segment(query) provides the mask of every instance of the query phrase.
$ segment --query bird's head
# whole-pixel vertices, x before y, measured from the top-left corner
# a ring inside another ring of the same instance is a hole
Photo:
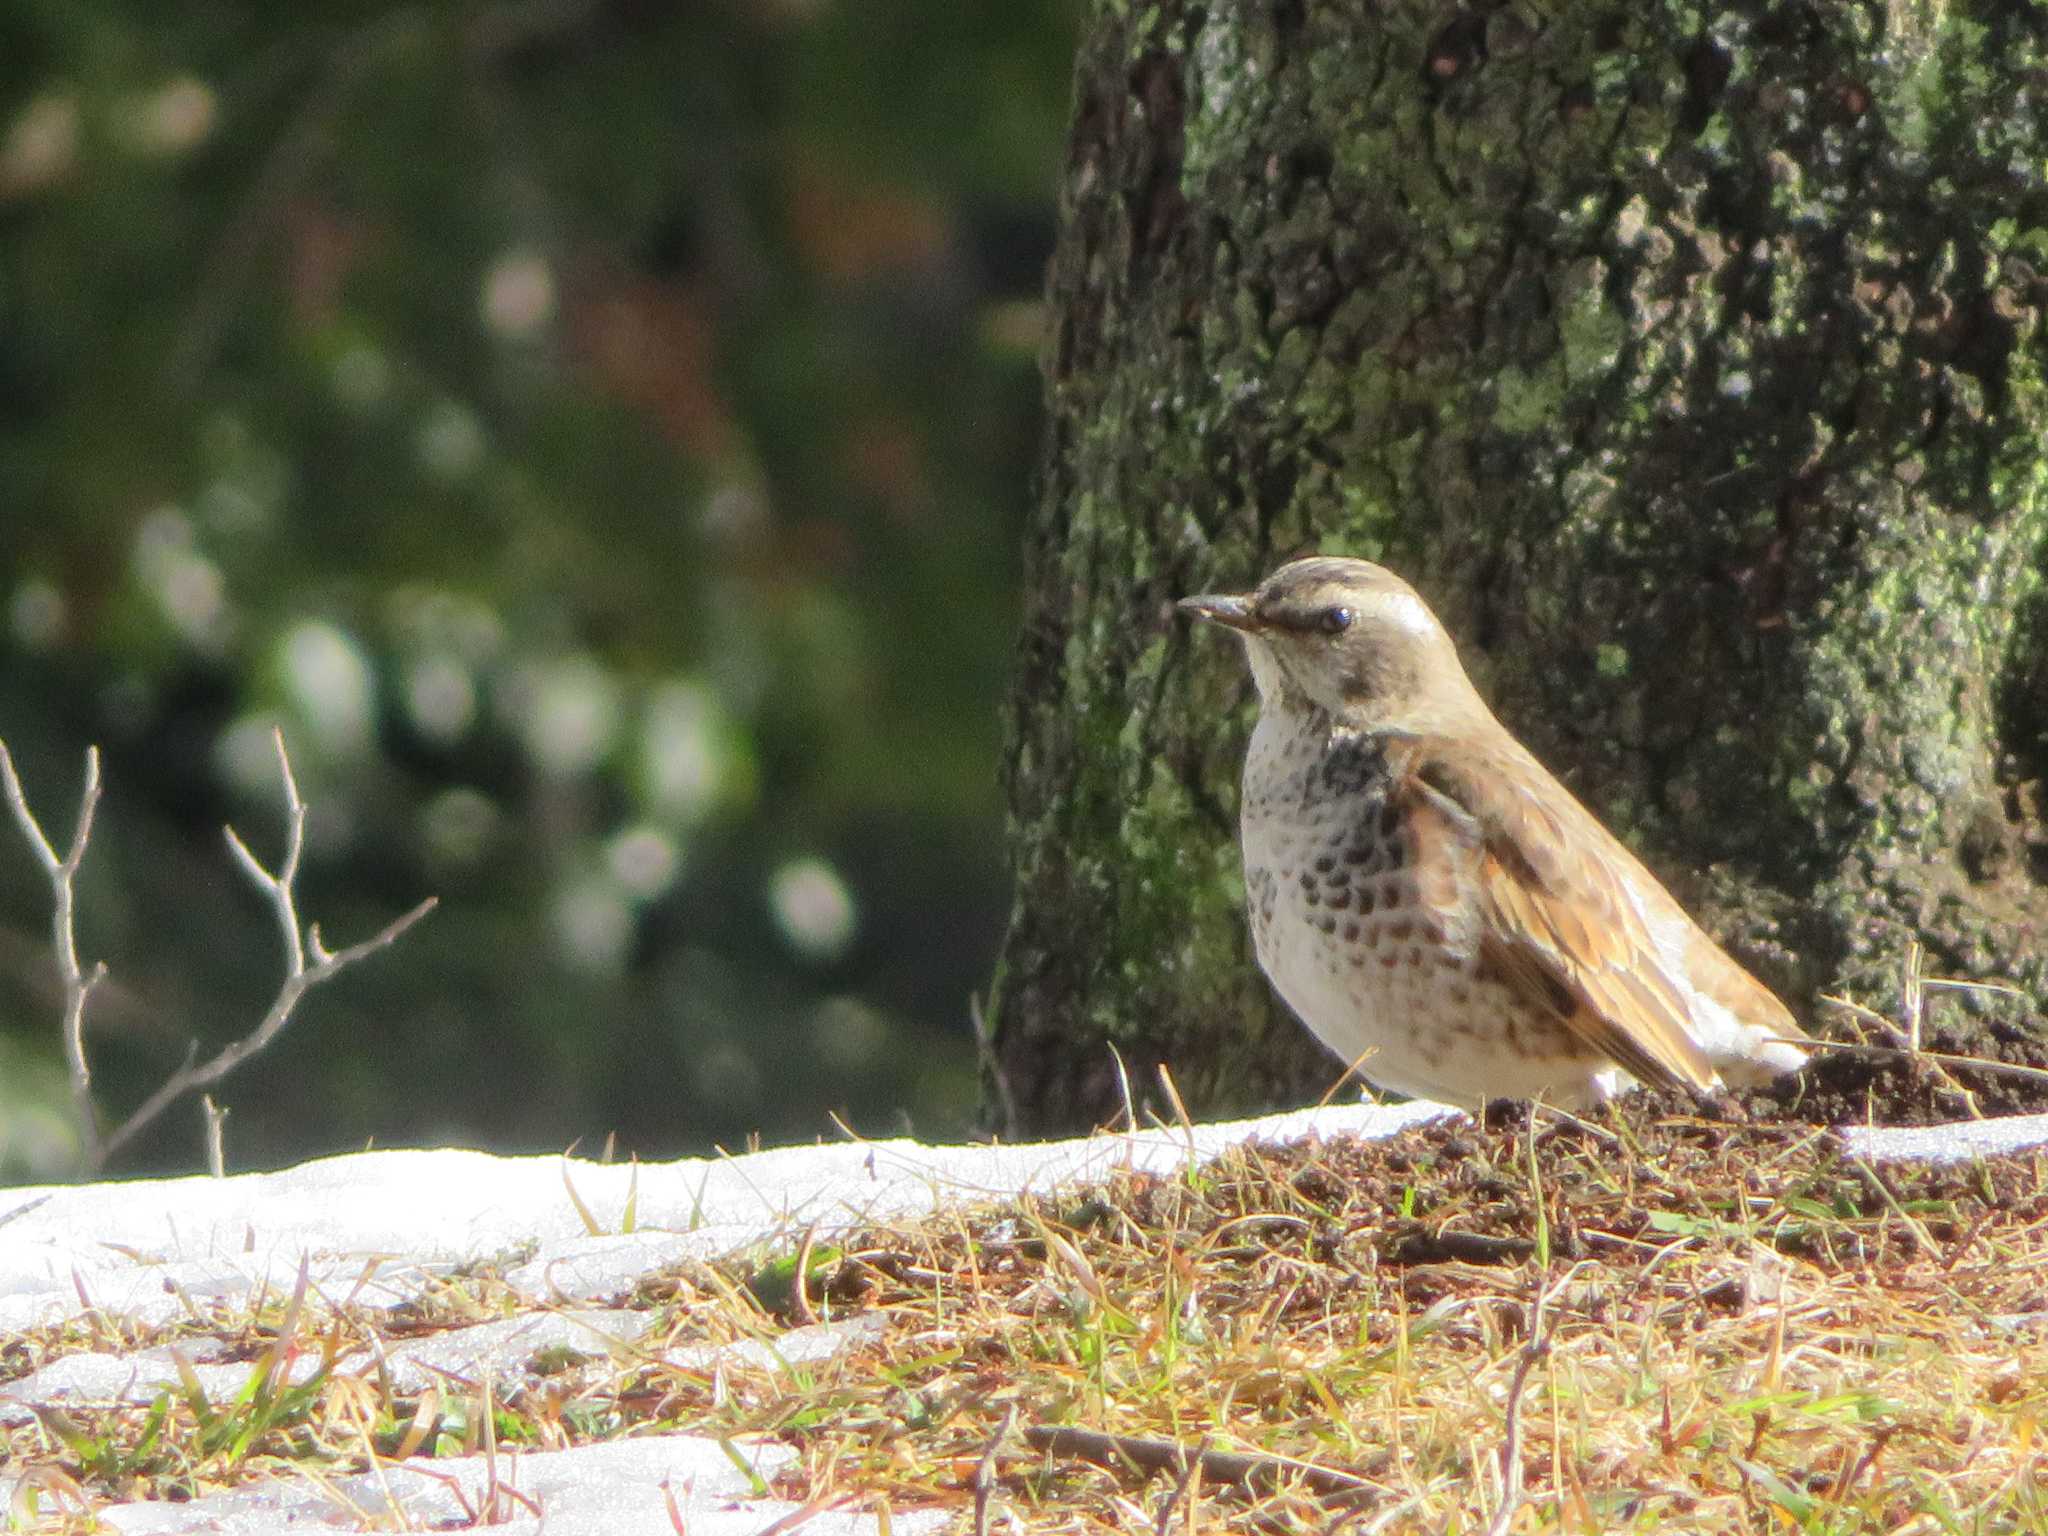
[[[1278,568],[1249,593],[1188,597],[1177,605],[1182,612],[1236,630],[1243,639],[1263,708],[1314,707],[1349,729],[1417,733],[1440,731],[1465,719],[1473,707],[1485,712],[1465,673],[1449,635],[1413,587],[1383,567],[1357,559],[1318,556],[1296,559]]]

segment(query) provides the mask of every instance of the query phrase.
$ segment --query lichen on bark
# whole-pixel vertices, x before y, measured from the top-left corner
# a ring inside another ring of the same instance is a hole
[[[1235,774],[1250,705],[1238,659],[1175,624],[1173,597],[1248,582],[1301,544],[1383,558],[1417,581],[1452,627],[1499,712],[1806,1017],[1826,1029],[1825,991],[1889,1010],[1913,943],[1929,971],[2002,981],[2027,995],[1952,994],[1934,1020],[1940,1037],[2013,1058],[2040,1055],[2044,838],[2036,781],[2048,774],[2048,680],[2038,576],[2048,505],[2041,313],[2048,300],[2048,16],[2030,7],[1638,3],[1358,6],[1274,3],[1099,5],[1079,60],[1046,366],[1049,419],[1010,729],[1017,902],[994,994],[994,1063],[1024,1125],[1074,1124],[1119,1110],[1114,1043],[1140,1093],[1164,1059],[1193,1105],[1217,1110],[1315,1091],[1332,1070],[1270,998],[1245,944],[1234,838]]]

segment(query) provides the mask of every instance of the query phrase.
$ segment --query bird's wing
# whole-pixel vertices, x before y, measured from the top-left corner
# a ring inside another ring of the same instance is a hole
[[[1783,1001],[1732,957],[1708,935],[1694,924],[1686,947],[1685,966],[1695,988],[1741,1020],[1754,1025],[1775,1039],[1800,1042],[1810,1038]]]
[[[1693,1035],[1682,975],[1675,978],[1623,881],[1638,864],[1534,760],[1519,752],[1493,761],[1462,743],[1455,757],[1424,739],[1409,743],[1402,783],[1422,836],[1457,836],[1477,855],[1473,875],[1480,918],[1479,956],[1500,978],[1646,1085],[1711,1089],[1719,1080]],[[1690,926],[1674,901],[1670,910]]]

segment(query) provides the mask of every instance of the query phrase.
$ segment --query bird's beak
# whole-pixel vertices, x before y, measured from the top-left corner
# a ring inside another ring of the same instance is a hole
[[[1199,595],[1181,599],[1176,606],[1180,612],[1234,629],[1248,632],[1259,628],[1257,617],[1248,598],[1240,595]]]

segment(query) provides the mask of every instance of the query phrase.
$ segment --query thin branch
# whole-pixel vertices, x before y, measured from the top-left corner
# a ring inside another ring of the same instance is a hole
[[[270,874],[230,825],[223,829],[228,848],[252,883],[268,897],[278,922],[286,953],[286,977],[298,977],[306,969],[304,945],[296,909],[294,889],[303,849],[307,811],[283,744],[281,730],[272,735],[279,759],[287,807],[287,833],[285,853],[277,875]]]
[[[828,1490],[786,1513],[761,1529],[757,1536],[784,1536],[809,1527],[819,1516],[829,1514],[859,1500],[862,1496],[856,1492]]]
[[[0,1214],[0,1226],[4,1226],[11,1222],[28,1214],[50,1200],[53,1196],[46,1194],[31,1199],[12,1209]]]
[[[601,8],[597,0],[516,0],[477,15],[468,25],[464,38],[465,48],[478,62],[491,62],[501,55],[553,41],[562,34],[577,30],[596,16]]]
[[[1988,1074],[2010,1076],[2037,1083],[2048,1083],[2048,1069],[1986,1057],[1913,1049],[1900,1045],[1889,1045],[1867,1041],[1809,1040],[1791,1042],[1826,1052],[1887,1058],[1974,1070]],[[1843,1003],[1860,1016],[1868,1012],[1857,1005]],[[1820,1001],[1837,1003],[1841,1000],[1823,996]],[[1957,1088],[1966,1095],[1969,1090]]]
[[[13,816],[45,870],[53,891],[52,941],[64,997],[61,1031],[68,1072],[73,1115],[85,1161],[96,1168],[103,1156],[91,1090],[91,1072],[84,1044],[84,1012],[91,992],[106,975],[106,965],[96,962],[89,974],[81,972],[75,936],[75,880],[88,845],[101,788],[98,748],[88,748],[84,786],[68,850],[60,857],[27,804],[23,787],[5,743],[0,741],[0,784]]]
[[[1845,1010],[1852,1018],[1876,1023],[1896,1042],[1895,1054],[1902,1054],[1914,1065],[1927,1071],[1948,1091],[1957,1096],[1972,1119],[1984,1119],[1976,1094],[1963,1085],[1945,1064],[1950,1058],[1924,1049],[1922,1025],[1925,986],[1933,984],[1918,975],[1920,947],[1915,943],[1909,952],[1904,1006],[1909,1022],[1903,1028],[1879,1012],[1851,1000],[1824,993],[1819,1000]],[[1823,1049],[1851,1049],[1865,1042],[1821,1041]]]
[[[1184,1469],[1161,1504],[1156,1522],[1157,1536],[1169,1536],[1174,1513],[1183,1500],[1187,1500],[1189,1528],[1192,1532],[1195,1528],[1195,1489],[1200,1477],[1204,1456],[1208,1454],[1213,1435],[1205,1435],[1194,1455],[1188,1458]]]
[[[974,1536],[988,1536],[990,1503],[996,1485],[995,1466],[999,1450],[1013,1428],[1018,1409],[1013,1402],[1007,1409],[1002,1423],[989,1439],[977,1464],[972,1483],[974,1495]]]
[[[1551,1291],[1547,1282],[1539,1277],[1536,1292],[1530,1306],[1525,1343],[1511,1379],[1504,1408],[1503,1440],[1500,1451],[1502,1490],[1499,1504],[1483,1536],[1505,1536],[1526,1497],[1521,1452],[1521,1412],[1527,1380],[1537,1362],[1550,1353],[1552,1338],[1544,1316]]]
[[[1004,1139],[1015,1140],[1018,1134],[1019,1120],[1017,1105],[1007,1073],[997,1049],[993,1030],[985,1015],[982,999],[977,995],[970,994],[968,1005],[978,1064],[994,1091],[996,1103],[1001,1115],[1000,1134]]]
[[[302,935],[294,889],[303,849],[306,809],[291,768],[280,731],[274,737],[286,794],[288,816],[286,850],[276,875],[266,869],[231,827],[225,830],[229,847],[249,878],[267,898],[277,918],[285,950],[285,976],[267,1012],[248,1035],[224,1047],[205,1063],[195,1065],[192,1056],[106,1139],[101,1160],[115,1152],[183,1094],[216,1083],[269,1044],[284,1027],[304,995],[350,965],[390,945],[434,909],[438,900],[431,896],[369,938],[334,952],[325,947],[317,924],[306,924]]]
[[[256,280],[264,255],[284,227],[286,210],[336,151],[336,128],[375,69],[427,29],[417,7],[397,7],[338,37],[317,65],[316,76],[260,164],[248,189],[207,253],[191,289],[193,299],[178,324],[161,373],[162,393],[173,398],[190,393],[211,369],[229,325]],[[514,50],[537,45],[584,25],[602,10],[597,0],[519,0],[478,14],[467,25],[460,45],[468,58],[485,65]]]
[[[225,1177],[224,1124],[229,1112],[225,1107],[218,1106],[211,1095],[207,1094],[201,1097],[203,1130],[209,1173],[214,1178]]]
[[[284,227],[286,208],[333,149],[333,131],[355,90],[373,66],[420,24],[411,8],[400,8],[342,36],[321,64],[319,72],[267,154],[235,212],[209,250],[190,289],[193,299],[177,325],[160,376],[165,397],[182,397],[196,388],[213,364],[222,337],[253,282],[265,251]]]
[[[1362,1476],[1329,1466],[1279,1455],[1205,1450],[1192,1457],[1182,1444],[1164,1439],[1104,1433],[1072,1426],[1032,1425],[1022,1431],[1026,1443],[1050,1456],[1076,1458],[1116,1471],[1133,1465],[1144,1471],[1183,1474],[1191,1458],[1209,1482],[1269,1490],[1296,1476],[1310,1490],[1324,1497],[1370,1495],[1381,1491],[1378,1485]]]

